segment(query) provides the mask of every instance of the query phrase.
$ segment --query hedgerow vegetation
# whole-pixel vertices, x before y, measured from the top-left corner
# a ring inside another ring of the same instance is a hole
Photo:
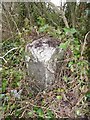
[[[2,57],[0,57],[2,60],[2,69],[0,69],[0,73],[2,74],[2,86],[0,89],[1,93],[0,96],[0,100],[2,100],[2,106],[0,107],[2,118],[9,120],[15,118],[36,118],[40,119],[49,118],[47,119],[54,118],[89,118],[89,110],[88,101],[90,100],[89,85],[88,86],[89,78],[89,53],[90,51],[89,46],[90,40],[89,23],[90,13],[87,13],[88,7],[89,4],[85,2],[77,4],[78,3],[67,3],[59,9],[50,3],[33,3],[15,2],[9,3],[3,2],[2,5],[2,43],[0,43],[2,46]],[[61,40],[61,43],[59,47],[65,50],[64,60],[63,58],[62,63],[62,67],[58,70],[59,72],[58,77],[58,81],[52,85],[49,89],[45,89],[44,91],[37,91],[38,88],[36,84],[33,79],[28,76],[26,67],[25,56],[25,48],[26,44],[33,41],[33,39],[37,39],[38,37],[47,36],[47,35]]]

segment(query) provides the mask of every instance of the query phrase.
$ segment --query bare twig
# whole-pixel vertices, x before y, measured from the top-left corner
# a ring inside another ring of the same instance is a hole
[[[7,54],[16,49],[18,49],[18,47],[14,48],[13,48],[6,53],[3,57],[5,57]]]
[[[58,12],[58,13],[62,15],[62,18],[64,23],[67,28],[69,28],[68,22],[66,16],[65,17],[65,13],[60,7],[60,11],[57,6],[56,6],[51,2],[48,3],[53,7],[54,10]]]
[[[4,57],[7,55],[9,55],[7,54],[14,50],[18,49],[18,47],[14,48],[13,48],[7,52],[4,56],[0,57],[1,60],[2,58],[4,62],[7,63],[7,62]]]
[[[10,30],[11,31],[6,31],[12,33],[11,27],[10,24],[10,20],[9,22],[8,17],[4,11],[3,13],[5,17],[7,22],[5,23],[9,25],[8,26]],[[12,36],[14,35],[12,34],[11,34]]]
[[[9,10],[7,10],[6,6],[4,6],[11,18],[18,32],[19,35],[21,33],[18,27],[16,22],[12,16]]]
[[[23,118],[25,113],[27,110],[28,109],[25,109],[22,114],[19,118]]]
[[[6,64],[7,62],[4,57],[0,57],[0,59],[2,59]]]
[[[88,41],[86,41],[89,34],[90,34],[90,30],[85,36],[84,41],[84,43],[82,47],[81,55],[82,57],[85,47],[85,46],[87,42]]]

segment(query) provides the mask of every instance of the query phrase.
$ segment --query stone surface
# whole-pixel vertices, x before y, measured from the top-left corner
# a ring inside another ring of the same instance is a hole
[[[58,64],[57,64],[61,59],[62,61],[63,56],[64,52],[63,54],[64,51],[58,47],[60,44],[60,40],[55,40],[54,38],[50,37],[44,37],[33,41],[33,42],[26,45],[26,63],[28,71],[28,73],[34,80],[35,78],[35,81],[40,88],[41,90],[48,87],[48,86],[53,84],[55,80],[55,75],[57,67]]]

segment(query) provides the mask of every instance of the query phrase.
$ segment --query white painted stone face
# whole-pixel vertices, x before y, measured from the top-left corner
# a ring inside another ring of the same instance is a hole
[[[36,81],[36,82],[40,84],[41,89],[43,89],[52,84],[55,80],[56,62],[57,64],[57,55],[62,53],[62,50],[56,47],[59,47],[56,45],[57,46],[52,46],[51,44],[51,47],[48,43],[49,40],[50,42],[50,38],[41,38],[37,40],[36,40],[31,43],[27,44],[26,49],[27,54],[26,57],[27,66],[28,72],[30,76],[34,76],[34,77]]]
[[[47,39],[44,39],[43,42],[42,46],[40,47],[35,48],[35,45],[40,41],[37,40],[30,44],[32,47],[29,48],[30,51],[33,55],[36,61],[39,61],[44,63],[45,62],[49,61],[51,57],[55,51],[56,48],[52,47],[50,47],[48,46],[50,45],[43,43],[47,41]]]

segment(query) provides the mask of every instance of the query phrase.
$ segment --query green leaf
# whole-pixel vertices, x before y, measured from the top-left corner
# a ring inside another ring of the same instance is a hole
[[[45,24],[45,18],[42,18],[40,15],[37,19],[37,24],[41,26],[44,26]]]
[[[2,82],[2,91],[5,92],[6,88],[6,87],[8,83],[7,79],[4,79]]]
[[[64,28],[62,29],[66,32],[64,33],[70,32],[70,28]]]
[[[29,117],[32,117],[33,116],[33,112],[31,111],[29,112],[28,113]]]
[[[67,76],[63,76],[64,81],[67,82],[68,81],[68,77]]]
[[[75,62],[71,61],[68,63],[68,67],[71,67],[74,63]]]
[[[58,100],[61,100],[62,98],[62,96],[56,96]]]
[[[74,28],[64,28],[65,33],[69,33],[73,34],[77,32],[78,31]]]
[[[64,49],[65,51],[67,49],[69,42],[67,40],[65,43],[61,43],[59,47],[60,48]]]
[[[43,111],[40,107],[37,111],[37,114],[40,116],[38,117],[43,117]]]
[[[54,116],[51,110],[48,110],[47,113],[47,118],[53,118]]]
[[[21,86],[21,82],[17,82],[17,86],[20,87]]]
[[[4,94],[0,94],[0,100],[6,95]]]
[[[74,28],[71,28],[70,32],[73,34],[77,32],[78,31]]]
[[[15,116],[18,117],[21,113],[22,111],[18,109],[15,111]]]
[[[90,92],[87,92],[86,95],[86,97],[90,98]]]
[[[47,32],[45,31],[49,28],[48,24],[45,25],[39,28],[39,32]]]
[[[59,88],[58,87],[57,92],[61,92],[61,88]]]
[[[34,95],[31,93],[29,93],[29,97],[32,97]]]

